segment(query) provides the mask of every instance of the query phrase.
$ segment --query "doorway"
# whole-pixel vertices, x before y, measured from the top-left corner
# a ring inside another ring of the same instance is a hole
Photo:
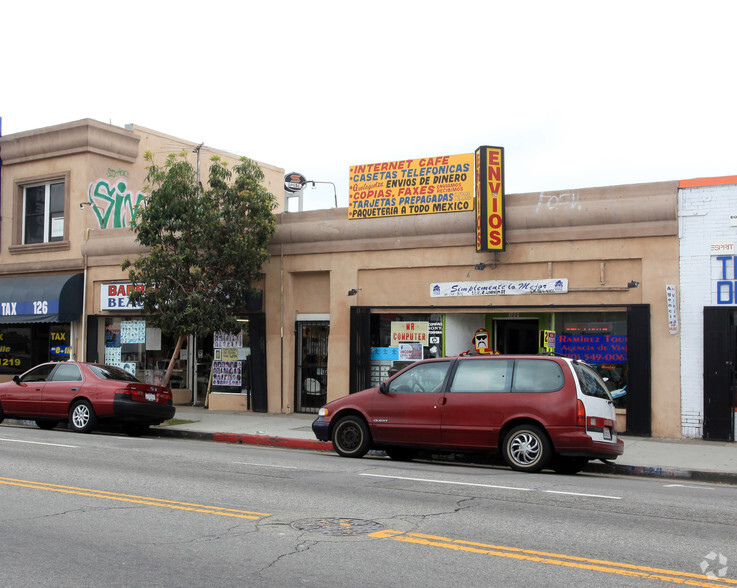
[[[329,325],[329,321],[297,321],[296,326],[296,338],[295,395],[295,411],[303,413],[317,413],[326,400],[327,396],[328,374],[327,370]]]
[[[538,319],[494,319],[495,339],[495,350],[502,354],[537,354],[539,351],[539,328]]]
[[[711,440],[735,441],[734,422],[736,397],[737,331],[737,317],[733,307],[704,307],[704,378],[703,407],[704,413],[703,438]]]

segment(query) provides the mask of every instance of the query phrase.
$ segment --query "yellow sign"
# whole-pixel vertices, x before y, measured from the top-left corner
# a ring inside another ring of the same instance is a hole
[[[445,212],[472,211],[474,207],[474,154],[462,154],[350,166],[348,219],[376,218]]]
[[[476,201],[477,240],[476,247],[477,251],[504,251],[506,247],[504,229],[504,217],[505,211],[504,200],[505,196],[504,179],[504,148],[483,146],[477,149],[475,162],[476,168]]]
[[[238,348],[223,348],[221,351],[221,361],[238,361]]]

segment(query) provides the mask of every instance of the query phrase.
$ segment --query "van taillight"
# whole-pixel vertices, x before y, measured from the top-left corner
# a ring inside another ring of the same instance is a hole
[[[577,399],[577,409],[576,422],[577,426],[586,427],[586,413],[584,405],[581,399]]]

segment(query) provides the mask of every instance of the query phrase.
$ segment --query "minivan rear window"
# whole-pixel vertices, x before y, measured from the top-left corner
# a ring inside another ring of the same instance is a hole
[[[612,401],[610,393],[601,379],[592,369],[585,365],[578,363],[574,363],[573,366],[578,378],[582,392],[586,395],[600,398]]]
[[[552,392],[562,389],[564,382],[564,376],[561,368],[557,362],[541,359],[519,359],[515,361],[515,366],[512,387],[512,392]]]

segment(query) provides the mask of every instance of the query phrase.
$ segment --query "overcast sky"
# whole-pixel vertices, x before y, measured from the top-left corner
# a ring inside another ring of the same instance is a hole
[[[507,0],[402,1],[250,1],[128,0],[123,3],[71,0],[42,2],[13,2],[3,8],[0,29],[3,50],[0,105],[3,135],[89,117],[121,126],[133,123],[256,159],[336,186],[339,206],[348,206],[349,165],[473,152],[480,144],[505,147],[507,194],[737,174],[737,2],[731,0],[539,1]],[[328,184],[306,190],[305,209],[332,207],[334,193]]]

